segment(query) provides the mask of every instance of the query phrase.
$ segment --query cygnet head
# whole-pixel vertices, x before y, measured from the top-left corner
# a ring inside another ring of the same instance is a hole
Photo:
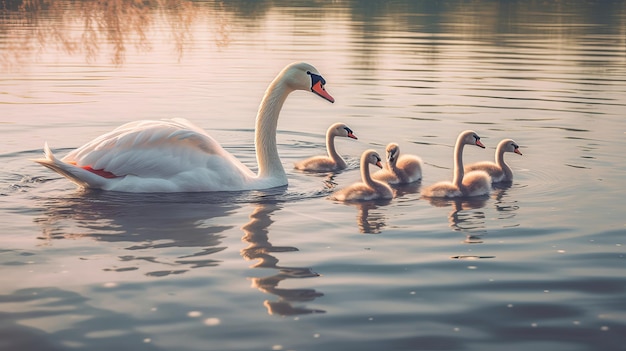
[[[365,161],[370,164],[375,165],[382,169],[383,168],[379,154],[376,151],[372,150],[367,150],[364,154],[362,160],[363,161]]]
[[[348,137],[354,139],[359,139],[354,134],[352,129],[348,127],[345,123],[334,123],[329,129],[331,134],[335,136],[342,137]]]
[[[400,154],[399,145],[395,143],[389,143],[386,148],[386,150],[387,162],[391,164],[395,164]]]
[[[506,152],[512,152],[517,154],[522,155],[518,145],[514,140],[510,139],[505,139],[500,142],[505,153]]]
[[[474,131],[470,130],[466,130],[459,135],[457,142],[458,145],[464,144],[467,145],[474,145],[478,146],[482,148],[486,148],[485,147],[480,140],[480,137]]]

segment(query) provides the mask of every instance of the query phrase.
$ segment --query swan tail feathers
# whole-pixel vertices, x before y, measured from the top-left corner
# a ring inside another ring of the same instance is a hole
[[[44,144],[44,158],[35,159],[31,160],[43,166],[48,168],[65,177],[82,188],[102,188],[105,184],[105,178],[84,168],[77,166],[73,164],[64,162],[55,157],[47,142]]]

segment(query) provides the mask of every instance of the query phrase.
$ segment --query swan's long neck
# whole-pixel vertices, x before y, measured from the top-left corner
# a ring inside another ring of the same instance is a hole
[[[371,187],[375,186],[374,181],[371,176],[369,169],[369,163],[365,157],[361,159],[361,165],[360,167],[362,182]]]
[[[338,154],[335,148],[334,139],[335,141],[335,136],[332,132],[332,128],[327,131],[326,138],[326,145],[328,156],[340,167],[344,167],[346,166],[345,162],[342,157]]]
[[[500,167],[505,175],[505,179],[512,179],[512,171],[508,164],[504,161],[504,156],[506,144],[506,142],[501,142],[498,146],[496,150],[495,157],[496,164]]]
[[[454,156],[453,183],[455,185],[460,189],[462,188],[462,183],[464,175],[463,163],[462,159],[462,155],[464,144],[460,137],[455,144]]]
[[[287,97],[291,91],[281,79],[281,77],[277,77],[270,85],[267,89],[261,103],[256,117],[255,134],[255,145],[258,167],[258,178],[273,177],[282,177],[286,179],[286,175],[278,154],[276,138],[277,123],[280,111]]]

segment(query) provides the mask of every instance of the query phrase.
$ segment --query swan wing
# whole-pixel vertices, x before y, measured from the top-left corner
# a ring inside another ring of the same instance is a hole
[[[389,184],[398,184],[400,181],[397,175],[395,174],[386,167],[387,168],[377,171],[372,174],[372,178],[376,180],[385,182]],[[387,163],[384,165],[386,166],[389,164]]]
[[[218,183],[225,181],[233,182],[248,177],[254,177],[253,173],[238,160],[220,146],[218,142],[202,130],[184,119],[132,122],[121,126],[112,131],[101,136],[68,154],[62,161],[81,167],[105,172],[116,177],[132,176],[149,179],[170,179],[184,173],[202,173],[202,177],[220,177],[212,181]]]
[[[377,198],[374,190],[366,184],[361,182],[357,182],[352,184],[351,185],[332,194],[330,198],[337,201],[363,201],[375,199]]]
[[[487,172],[481,170],[477,170],[466,173],[464,177],[462,182],[464,190],[463,191],[465,196],[477,196],[486,195],[490,193],[492,183],[491,178]]]
[[[504,173],[501,167],[496,164],[492,162],[486,161],[476,163],[468,165],[464,168],[465,172],[479,171],[483,171],[487,172],[492,179],[493,182],[497,182],[503,180],[504,176]]]
[[[315,156],[295,163],[294,168],[300,170],[312,172],[328,172],[335,171],[340,169],[335,161],[328,157],[324,156]]]
[[[398,160],[396,166],[401,171],[402,175],[402,182],[407,183],[411,183],[422,179],[422,170],[421,172],[423,161],[418,156],[412,155],[402,155]]]
[[[463,195],[460,189],[458,189],[455,185],[448,181],[441,181],[432,185],[431,185],[423,190],[422,193],[425,197],[440,198],[448,198],[459,197]]]

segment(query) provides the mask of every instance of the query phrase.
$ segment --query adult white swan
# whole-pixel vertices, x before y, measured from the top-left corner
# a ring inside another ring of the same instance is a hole
[[[343,158],[338,154],[335,148],[334,141],[335,137],[346,137],[354,139],[358,139],[347,125],[343,123],[335,123],[329,127],[326,133],[326,147],[328,156],[315,156],[295,163],[295,169],[313,172],[331,172],[345,169],[347,165]]]
[[[481,142],[479,137],[474,131],[468,130],[461,133],[458,137],[455,145],[454,154],[453,182],[445,181],[436,183],[424,189],[422,194],[427,197],[444,198],[465,197],[485,195],[489,193],[491,189],[491,180],[488,174],[483,171],[475,171],[465,174],[463,166],[462,155],[464,145],[476,145],[482,148],[486,148]]]
[[[465,167],[465,171],[468,172],[479,170],[483,170],[489,174],[493,183],[512,181],[513,177],[513,173],[510,167],[504,160],[504,152],[510,152],[522,155],[518,145],[511,139],[502,139],[496,148],[495,157],[495,163],[487,161],[471,164]]]
[[[362,182],[357,182],[332,194],[330,198],[333,200],[342,201],[365,201],[383,199],[389,199],[393,198],[393,190],[385,183],[372,179],[369,169],[369,165],[372,164],[382,168],[381,159],[377,152],[373,150],[367,150],[361,155],[360,167]]]
[[[400,149],[398,143],[389,143],[386,148],[387,161],[385,164],[384,169],[378,171],[371,176],[375,179],[383,181],[393,185],[400,184],[406,184],[415,182],[422,179],[422,159],[414,155],[400,155]]]
[[[255,132],[255,144],[258,167],[258,175],[254,173],[228,152],[214,139],[200,128],[183,119],[131,122],[97,138],[70,153],[59,161],[45,144],[45,158],[35,161],[59,173],[81,187],[128,192],[196,192],[264,189],[287,185],[287,178],[277,150],[276,139],[277,122],[280,111],[288,95],[295,90],[310,91],[333,103],[335,99],[323,88],[326,82],[314,67],[306,63],[294,63],[285,67],[269,85],[261,102],[256,119]]]

